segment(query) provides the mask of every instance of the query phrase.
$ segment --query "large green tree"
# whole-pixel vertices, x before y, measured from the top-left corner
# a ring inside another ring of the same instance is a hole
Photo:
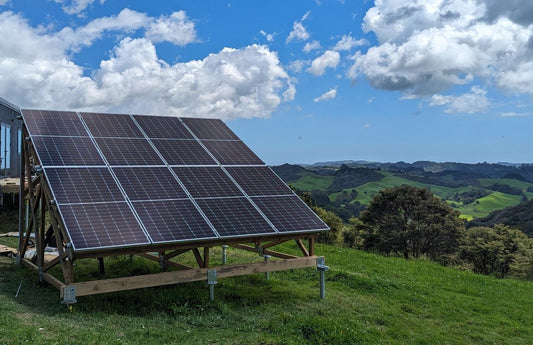
[[[361,212],[360,221],[355,227],[362,239],[363,248],[367,250],[377,250],[385,254],[397,253],[407,258],[411,256],[416,257],[424,255],[436,260],[446,262],[452,254],[456,253],[459,247],[459,241],[464,233],[464,223],[459,217],[459,213],[433,194],[427,189],[405,185],[381,191],[375,195],[365,211]]]
[[[493,228],[487,227],[473,227],[468,229],[462,242],[460,252],[461,258],[471,265],[474,272],[488,275],[492,274],[502,278],[506,276],[511,276],[523,279],[533,279],[533,240],[519,230],[500,224],[496,224]]]

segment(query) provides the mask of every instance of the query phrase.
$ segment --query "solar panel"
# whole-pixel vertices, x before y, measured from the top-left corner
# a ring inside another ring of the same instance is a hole
[[[226,169],[246,193],[251,196],[264,195],[292,195],[293,193],[291,189],[268,167],[264,166],[258,167],[227,167]]]
[[[85,166],[104,165],[104,163],[91,139],[87,137],[49,137],[33,136],[32,141],[35,149],[43,166]]]
[[[177,117],[159,117],[151,116],[135,115],[134,118],[139,124],[149,138],[161,138],[184,139],[193,139],[192,135],[185,127]]]
[[[59,207],[66,229],[73,244],[75,250],[82,250],[99,249],[109,247],[116,247],[140,245],[145,245],[150,243],[133,213],[126,202],[119,202],[115,203],[79,204],[60,205]]]
[[[32,110],[22,110],[24,120],[27,128],[30,135],[44,135],[67,136],[89,136],[78,116],[76,112],[60,111]]]
[[[183,121],[196,136],[199,139],[206,139],[229,140],[240,140],[221,120],[217,119],[186,118],[182,118]]]
[[[201,141],[205,146],[222,165],[255,165],[253,164],[261,165],[265,163],[258,157],[241,141],[221,141],[217,140],[215,141]]]
[[[94,113],[80,113],[80,114],[94,137],[114,137],[137,138],[143,138],[143,135],[129,115]]]
[[[214,239],[270,237],[285,234],[316,232],[329,229],[263,161],[258,158],[221,120],[110,114],[23,110],[23,117],[29,132],[38,163],[43,164],[44,176],[56,201],[60,216],[75,250],[92,251],[116,247],[141,247],[188,242],[212,245]]]
[[[245,197],[238,198],[197,199],[196,201],[209,220],[213,225],[221,237],[238,237],[256,235],[275,234],[276,232]]]
[[[328,229],[327,225],[321,221],[319,217],[315,215],[297,195],[290,196],[266,197],[252,197],[252,200],[281,233],[311,231],[315,232]]]
[[[152,167],[148,168],[142,167],[113,167],[112,169],[126,193],[129,199],[133,201],[146,200],[159,200],[187,198],[187,195],[167,167]]]
[[[169,165],[214,165],[216,164],[207,151],[195,140],[163,140],[153,139],[152,141],[158,150]]]
[[[45,173],[50,186],[53,191],[55,199],[59,204],[68,203],[83,203],[100,202],[121,201],[125,200],[111,174],[107,168],[85,168],[46,168]]]
[[[179,200],[159,201],[151,201],[133,202],[133,206],[154,243],[198,240],[199,239],[215,239],[217,236],[200,213],[189,199],[183,199]]]
[[[104,156],[110,165],[162,165],[164,164],[150,144],[146,139],[114,138],[96,138],[97,145],[99,146]]]
[[[173,168],[176,174],[194,198],[214,197],[244,196],[238,188],[225,173],[220,167],[180,167],[178,168]]]

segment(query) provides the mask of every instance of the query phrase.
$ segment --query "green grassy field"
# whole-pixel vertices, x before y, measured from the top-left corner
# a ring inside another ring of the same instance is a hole
[[[424,260],[407,260],[376,255],[355,250],[317,244],[317,254],[326,256],[326,263],[332,268],[326,274],[326,299],[319,299],[318,272],[313,268],[273,273],[269,281],[261,274],[221,279],[215,290],[215,302],[209,302],[207,285],[201,282],[82,297],[71,311],[59,303],[58,291],[47,284],[38,283],[36,275],[22,267],[14,266],[12,259],[0,256],[0,344],[306,344],[527,344],[533,342],[533,315],[532,282],[492,278],[438,265]],[[106,278],[122,272],[137,274],[159,271],[156,264],[137,257],[131,265],[127,256],[106,259]],[[78,260],[76,266],[77,277],[81,280],[98,278],[96,260]],[[246,258],[260,260],[258,256],[234,249],[228,252],[229,261]],[[297,246],[291,243],[281,246],[283,251],[297,253]],[[212,256],[215,261],[221,251],[214,247]],[[186,256],[182,260],[194,260]]]
[[[335,176],[323,176],[311,173],[303,173],[301,178],[295,181],[287,182],[295,188],[303,191],[322,190],[326,190],[333,182]]]

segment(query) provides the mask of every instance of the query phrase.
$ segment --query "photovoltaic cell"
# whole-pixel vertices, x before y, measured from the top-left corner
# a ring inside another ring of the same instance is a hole
[[[209,220],[213,225],[221,237],[233,237],[272,234],[276,233],[275,231],[246,198],[241,198],[198,199],[196,201]]]
[[[252,165],[254,164],[261,165],[265,163],[258,157],[241,141],[224,141],[214,140],[212,141],[201,141],[222,166],[223,165]]]
[[[164,164],[150,144],[146,139],[113,138],[96,138],[97,145],[99,146],[105,158],[106,158],[110,165],[162,165]]]
[[[216,238],[216,235],[202,216],[193,204],[190,199],[184,199],[180,200],[158,201],[151,201],[133,202],[133,205],[141,220],[154,243],[166,242],[187,241],[199,239],[211,239]]]
[[[153,200],[176,199],[187,198],[187,195],[167,167],[152,167],[148,168],[140,167],[114,167],[112,169],[126,193],[129,199],[133,201],[146,200]]]
[[[87,136],[89,135],[83,125],[76,112],[58,111],[34,110],[22,110],[24,122],[31,136],[38,135],[69,136]]]
[[[264,166],[258,167],[227,167],[226,169],[246,193],[251,196],[266,195],[292,195],[293,193],[291,189],[268,167]]]
[[[229,140],[240,140],[221,120],[217,119],[186,118],[182,118],[183,121],[199,139],[206,139]]]
[[[87,203],[98,202],[125,201],[113,177],[107,168],[45,168],[45,175],[54,194],[56,200],[58,204],[71,203]]]
[[[176,174],[194,198],[214,197],[244,196],[238,188],[225,173],[220,167],[178,167],[180,168],[172,168]]]
[[[195,140],[172,140],[152,139],[153,143],[169,165],[214,165],[216,164],[206,150]]]
[[[108,247],[116,247],[149,244],[150,242],[142,230],[133,213],[125,201],[115,203],[79,204],[60,205],[59,208],[65,224],[66,229],[69,234],[75,250],[83,250],[98,249]]]
[[[193,139],[192,135],[181,122],[179,118],[174,117],[150,116],[134,115],[135,119],[149,138],[158,138],[181,139]]]
[[[48,137],[32,136],[32,142],[35,149],[38,153],[42,166],[84,166],[105,165],[97,150],[90,138],[86,137]]]
[[[252,197],[252,200],[273,224],[280,233],[294,232],[313,231],[328,230],[327,225],[321,221],[319,217],[314,214],[298,196],[295,195],[291,196],[261,197]]]
[[[80,114],[94,137],[114,137],[137,138],[142,138],[144,137],[129,115],[94,113],[80,113]]]

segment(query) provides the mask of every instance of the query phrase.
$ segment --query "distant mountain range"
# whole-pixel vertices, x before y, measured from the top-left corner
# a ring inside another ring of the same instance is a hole
[[[356,217],[364,210],[375,194],[384,189],[407,184],[418,187],[427,188],[461,213],[462,217],[476,225],[491,225],[498,222],[518,227],[531,236],[533,235],[533,164],[495,163],[480,163],[474,164],[450,162],[441,163],[428,161],[384,163],[364,161],[334,161],[303,165],[285,164],[271,167],[284,181],[300,192],[308,192],[315,204],[337,214],[346,222],[352,217]],[[498,213],[505,208],[505,213]]]

